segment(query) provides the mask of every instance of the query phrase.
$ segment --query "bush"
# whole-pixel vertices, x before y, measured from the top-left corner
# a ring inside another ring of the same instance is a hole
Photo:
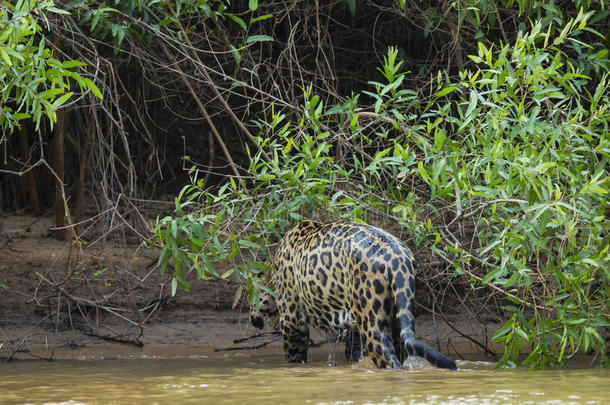
[[[522,363],[535,368],[564,363],[579,352],[594,352],[601,365],[608,366],[606,342],[600,332],[609,326],[610,272],[608,208],[610,141],[610,113],[607,52],[599,51],[587,63],[587,72],[571,62],[563,47],[576,43],[591,14],[578,13],[555,37],[538,22],[511,42],[495,49],[479,44],[478,54],[470,57],[478,68],[462,70],[457,81],[442,72],[431,80],[427,96],[405,88],[397,49],[390,48],[380,70],[384,82],[370,82],[371,89],[352,96],[344,103],[328,108],[311,87],[303,89],[304,101],[298,113],[273,110],[272,122],[256,122],[260,130],[257,142],[261,150],[249,152],[248,187],[244,188],[232,178],[217,190],[202,189],[196,167],[191,170],[192,183],[184,188],[176,200],[176,217],[161,218],[154,231],[163,250],[159,261],[164,272],[171,262],[174,269],[173,293],[179,285],[188,288],[182,272],[196,270],[201,278],[234,277],[245,285],[251,301],[256,302],[272,246],[291,223],[306,216],[338,217],[401,225],[413,239],[409,243],[453,266],[455,277],[467,277],[471,289],[480,289],[483,294],[503,294],[494,309],[508,320],[493,337],[506,346],[500,365],[515,365],[522,353],[530,353]],[[220,276],[215,270],[213,260],[233,262],[234,267]]]

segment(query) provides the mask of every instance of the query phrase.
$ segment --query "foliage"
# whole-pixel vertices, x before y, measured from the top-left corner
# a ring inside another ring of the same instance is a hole
[[[523,363],[535,368],[561,364],[579,352],[595,352],[602,365],[608,365],[606,342],[599,332],[609,326],[610,272],[608,206],[610,143],[610,109],[607,52],[593,52],[585,64],[576,64],[564,50],[578,41],[592,14],[580,13],[554,35],[539,22],[522,32],[512,42],[492,48],[479,43],[477,54],[470,57],[475,66],[462,71],[456,81],[441,72],[430,80],[427,97],[406,88],[397,49],[390,48],[381,69],[384,82],[370,82],[372,89],[353,96],[345,102],[328,108],[310,86],[303,90],[304,102],[296,119],[289,119],[286,112],[273,110],[270,122],[258,121],[260,151],[248,151],[250,186],[243,190],[232,178],[216,191],[203,188],[196,168],[191,170],[192,184],[185,187],[176,200],[177,217],[162,218],[154,229],[163,248],[159,262],[164,270],[172,263],[175,271],[174,293],[178,284],[187,287],[181,272],[196,269],[200,278],[217,277],[212,260],[227,260],[235,267],[222,275],[244,281],[253,302],[273,243],[293,221],[322,212],[329,216],[399,224],[407,231],[418,251],[428,251],[454,267],[454,276],[466,276],[474,289],[485,288],[486,295],[501,291],[508,320],[494,337],[506,345],[501,365],[515,365],[522,352],[530,353]],[[584,71],[599,73],[595,80]],[[364,99],[370,100],[370,108],[363,107]]]
[[[230,2],[222,0],[181,0],[174,2],[162,2],[157,0],[137,1],[109,1],[75,0],[66,2],[64,6],[65,10],[79,16],[79,24],[88,27],[91,35],[102,40],[111,40],[116,55],[126,38],[134,37],[141,40],[150,45],[153,39],[161,35],[166,35],[182,43],[188,43],[189,34],[199,30],[203,31],[207,30],[214,31],[211,24],[224,20],[230,20],[243,29],[243,38],[238,46],[231,46],[236,59],[240,59],[240,49],[251,43],[272,40],[269,35],[249,35],[253,24],[271,17],[271,14],[255,16],[258,6],[258,1],[249,1],[250,17],[247,23],[240,17],[228,11]],[[184,28],[184,21],[188,21],[188,27]]]
[[[0,56],[2,60],[0,67],[0,86],[2,90],[0,101],[2,108],[0,115],[0,126],[3,131],[2,141],[6,131],[11,132],[15,126],[19,126],[19,121],[31,118],[38,128],[43,117],[47,117],[51,126],[56,122],[56,111],[64,105],[73,95],[71,78],[77,83],[81,92],[91,90],[98,98],[102,97],[100,92],[91,80],[78,74],[75,70],[86,63],[73,60],[60,61],[54,57],[47,45],[40,22],[48,28],[49,24],[45,13],[64,14],[63,10],[56,8],[53,1],[19,0],[14,5],[5,1],[0,4]]]

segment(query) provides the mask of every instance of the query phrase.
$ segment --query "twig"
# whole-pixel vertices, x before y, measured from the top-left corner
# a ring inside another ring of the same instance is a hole
[[[124,344],[134,345],[137,347],[142,347],[145,345],[138,339],[140,338],[130,339],[126,339],[110,336],[97,334],[92,332],[83,332],[85,335],[98,338],[107,341]]]
[[[249,350],[254,350],[268,345],[277,341],[281,339],[281,336],[277,336],[271,340],[257,345],[251,346],[232,347],[224,348],[215,348],[216,353],[217,352],[226,351]]]
[[[233,340],[233,344],[243,343],[243,342],[261,337],[268,335],[279,335],[279,331],[275,330],[276,331],[266,332],[262,332],[255,335],[254,335],[239,339],[235,339]]]
[[[504,29],[503,23],[501,18],[497,4],[495,1],[491,1],[494,6],[495,11],[499,27],[500,27],[501,33],[505,43],[506,45],[508,42],[508,38],[506,33]]]
[[[114,308],[104,305],[103,306],[103,301],[94,301],[86,298],[80,297],[75,296],[69,293],[63,288],[54,283],[43,276],[40,272],[36,272],[36,275],[42,280],[57,290],[62,294],[71,300],[79,304],[96,308],[97,309],[102,309],[130,323],[135,326],[142,327],[139,323],[132,320],[118,313],[119,312],[123,312],[127,311],[123,308]]]
[[[455,327],[447,318],[443,312],[439,312],[439,314],[444,321],[450,328],[461,336],[467,339],[484,350],[485,353],[488,354],[495,359],[497,359],[496,353],[492,350],[485,344],[480,342],[474,338],[464,333]]]
[[[225,99],[214,85],[210,75],[206,67],[202,62],[196,52],[193,53],[198,63],[205,78],[211,86],[218,99],[223,105],[226,111],[254,145],[258,148],[266,162],[271,162],[271,158],[269,156],[261,147],[240,119],[235,114]],[[181,23],[179,18],[170,3],[169,6],[181,31],[184,38],[191,50],[197,49],[192,44],[189,36]]]
[[[21,353],[26,354],[30,356],[40,360],[44,360],[49,362],[54,360],[54,349],[53,349],[50,357],[42,357],[34,354],[28,349],[17,349],[12,352],[6,360],[6,362],[8,362],[16,360],[15,357],[16,354]]]
[[[13,348],[13,344],[11,340],[7,337],[2,328],[0,328],[0,332],[4,335],[4,339],[9,343],[12,349],[12,353],[6,361],[10,361],[16,353],[29,353],[29,349],[20,349],[25,344],[26,338],[30,335],[32,330],[51,317],[51,314],[47,314],[35,324],[31,326],[30,330],[26,334],[22,336],[20,341],[17,346],[17,348]],[[52,354],[53,357],[53,351]]]
[[[234,174],[242,185],[242,189],[247,193],[247,189],[234,161],[223,139],[202,102],[193,88],[189,80],[179,66],[177,61],[173,63],[181,79],[189,91],[193,99],[198,106],[201,113],[207,122],[222,150]],[[164,42],[159,41],[160,46],[169,61],[176,59],[171,55]]]

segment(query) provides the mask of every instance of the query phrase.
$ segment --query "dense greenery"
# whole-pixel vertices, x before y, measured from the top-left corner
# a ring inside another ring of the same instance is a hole
[[[30,117],[41,134],[55,121],[56,111],[70,101],[78,167],[72,168],[74,182],[91,184],[91,204],[98,207],[92,218],[111,216],[109,232],[125,232],[161,248],[160,271],[171,279],[171,292],[189,288],[187,272],[196,272],[200,279],[227,278],[241,284],[235,302],[245,293],[253,304],[271,271],[268,260],[277,241],[286,229],[303,217],[323,219],[344,218],[375,223],[402,237],[414,250],[420,264],[418,278],[430,289],[425,306],[436,312],[451,312],[450,307],[502,320],[494,338],[505,345],[501,365],[526,364],[535,368],[561,364],[579,353],[592,352],[600,365],[608,366],[606,332],[610,326],[610,249],[608,192],[610,188],[609,5],[606,1],[469,0],[428,2],[409,0],[378,2],[277,2],[202,0],[86,1],[0,3],[0,78],[3,88],[1,125],[6,134]],[[151,234],[140,214],[143,195],[155,194],[157,185],[181,166],[176,154],[185,155],[190,181],[175,199],[175,213],[158,220]],[[74,86],[90,91],[101,101],[93,106],[89,97],[74,100]],[[98,240],[84,232],[74,238]],[[174,152],[158,158],[166,146]]]
[[[81,92],[88,89],[101,98],[99,91],[91,80],[76,73],[75,68],[86,64],[72,60],[61,61],[53,57],[51,51],[47,46],[45,36],[38,36],[43,30],[42,23],[48,30],[49,24],[45,13],[68,13],[64,10],[54,7],[52,1],[20,0],[14,4],[4,1],[0,6],[0,55],[2,62],[0,66],[0,87],[2,91],[0,98],[2,109],[0,116],[0,127],[2,131],[2,141],[6,133],[10,133],[22,120],[31,118],[38,128],[44,115],[52,126],[57,120],[56,111],[73,96],[71,78],[77,83]]]
[[[460,72],[458,81],[440,73],[431,80],[428,94],[421,95],[403,85],[407,73],[402,71],[396,48],[390,48],[380,72],[383,79],[338,105],[327,107],[310,86],[303,89],[302,113],[294,121],[275,108],[270,122],[258,122],[260,151],[248,150],[250,185],[246,191],[231,179],[218,190],[202,189],[196,168],[192,172],[192,185],[186,186],[176,201],[179,216],[163,218],[155,229],[164,248],[160,261],[165,268],[172,257],[175,271],[174,291],[178,284],[188,288],[182,271],[196,269],[201,278],[236,276],[244,281],[254,302],[260,274],[265,268],[270,246],[294,220],[317,215],[394,222],[404,227],[419,252],[428,250],[453,265],[456,275],[468,275],[474,289],[482,285],[503,291],[508,301],[501,309],[512,315],[494,337],[506,345],[501,364],[516,364],[522,351],[531,352],[523,363],[538,368],[560,363],[582,351],[594,350],[607,362],[606,343],[599,330],[608,325],[610,267],[607,196],[610,183],[608,168],[610,153],[610,115],[607,50],[600,50],[587,60],[587,67],[577,68],[568,58],[566,42],[578,43],[578,38],[593,13],[580,13],[555,36],[539,22],[519,34],[512,43],[487,47],[480,42],[477,54],[469,57],[476,65]],[[235,261],[243,248],[262,252],[235,267],[220,276],[209,259]],[[368,96],[371,106],[362,105],[362,95]]]

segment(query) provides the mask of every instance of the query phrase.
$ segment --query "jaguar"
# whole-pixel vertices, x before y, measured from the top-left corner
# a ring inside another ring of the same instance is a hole
[[[342,336],[363,349],[358,353],[367,353],[377,368],[401,368],[408,355],[423,357],[436,367],[456,370],[456,364],[452,359],[414,338],[414,257],[403,241],[389,233],[374,226],[347,221],[325,223],[305,219],[286,233],[280,242],[273,258],[274,275],[271,283],[276,296],[265,293],[258,307],[251,312],[251,323],[262,330],[266,321],[277,324],[282,338],[285,357],[290,362],[306,362],[310,340],[308,327],[313,326],[330,333]]]

